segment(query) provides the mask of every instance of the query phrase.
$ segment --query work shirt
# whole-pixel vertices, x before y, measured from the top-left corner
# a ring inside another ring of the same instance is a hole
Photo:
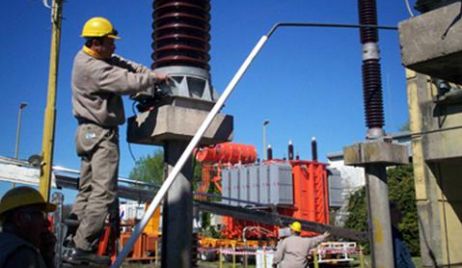
[[[47,267],[38,249],[28,242],[19,237],[12,233],[6,232],[0,232],[0,267],[5,268],[47,268]]]
[[[278,268],[303,268],[308,266],[308,262],[307,258],[311,249],[315,247],[325,239],[325,236],[323,235],[311,238],[306,238],[295,235],[292,235],[279,242],[276,252],[273,258],[273,264],[279,264]]]
[[[131,95],[139,92],[146,91],[154,87],[156,80],[151,70],[141,65],[126,60],[119,56],[115,55],[106,60],[98,59],[87,54],[84,50],[80,50],[75,57],[72,74],[72,95],[73,113],[76,118],[85,120],[107,128],[116,127],[125,122],[125,117],[123,104],[121,95]]]

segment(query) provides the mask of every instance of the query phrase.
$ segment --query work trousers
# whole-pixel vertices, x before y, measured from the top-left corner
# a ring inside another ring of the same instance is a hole
[[[74,204],[72,211],[78,218],[80,223],[74,238],[74,242],[77,248],[90,251],[94,250],[100,236],[104,230],[105,222],[111,212],[118,216],[117,180],[118,176],[119,155],[118,132],[118,128],[103,128],[94,124],[80,124],[77,130],[76,137],[76,143],[77,153],[81,158],[81,164],[79,186],[79,191]]]

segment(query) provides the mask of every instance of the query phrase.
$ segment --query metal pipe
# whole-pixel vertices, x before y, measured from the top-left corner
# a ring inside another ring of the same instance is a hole
[[[63,249],[64,235],[64,230],[65,226],[63,222],[63,213],[64,195],[59,192],[54,192],[52,198],[52,202],[57,205],[57,207],[54,213],[54,231],[56,238],[57,243],[55,245],[55,250],[56,254],[54,259],[55,267],[61,267],[62,265],[63,252],[62,247]]]
[[[267,126],[270,122],[269,120],[265,120],[263,123],[262,137],[263,141],[262,143],[263,151],[263,158],[264,160],[268,160],[268,154],[266,149],[267,139],[267,134],[266,129],[267,131]]]
[[[123,261],[131,250],[136,241],[141,234],[147,223],[171,186],[184,165],[191,156],[192,152],[211,123],[214,118],[222,108],[226,100],[232,92],[239,81],[254,59],[268,39],[267,35],[263,35],[243,63],[222,94],[190,142],[167,178],[164,182],[148,208],[141,221],[136,226],[131,237],[129,239],[114,263],[111,267],[120,267]]]
[[[393,26],[384,26],[372,24],[344,24],[322,23],[317,23],[297,22],[281,22],[274,24],[272,28],[270,30],[266,35],[269,39],[276,30],[277,28],[282,27],[317,27],[338,28],[370,28],[386,30],[392,30],[397,31],[399,27]]]
[[[294,160],[294,148],[293,144],[291,140],[289,140],[288,147],[288,160]]]
[[[273,158],[273,154],[271,145],[268,145],[267,148],[266,153],[267,151],[267,159],[265,160],[272,160]]]
[[[311,144],[312,161],[317,161],[318,159],[317,146],[317,142],[315,137],[312,137]]]

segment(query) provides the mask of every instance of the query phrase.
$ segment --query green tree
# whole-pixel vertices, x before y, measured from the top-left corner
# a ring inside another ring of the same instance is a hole
[[[164,164],[164,159],[162,150],[157,150],[152,155],[148,155],[139,159],[130,173],[129,176],[130,179],[140,180],[153,183],[159,185],[163,182]]]
[[[412,164],[395,168],[389,169],[387,173],[389,184],[389,196],[390,200],[398,204],[398,206],[402,212],[403,217],[399,225],[399,229],[403,236],[406,243],[414,256],[419,255],[420,251],[419,243],[418,224],[418,220],[415,195],[415,188]]]
[[[415,197],[414,180],[412,165],[395,167],[387,170],[389,193],[389,197],[391,201],[397,203],[403,214],[403,219],[399,225],[399,229],[403,235],[405,241],[409,247],[411,254],[415,256],[419,254],[418,223]],[[366,195],[365,188],[363,187],[350,196],[348,208],[349,213],[349,217],[345,224],[345,227],[362,231],[367,231],[367,216]]]
[[[162,150],[157,150],[152,155],[148,155],[139,159],[129,174],[129,178],[153,183],[158,185],[162,184],[164,177],[164,158]],[[201,181],[201,165],[193,160],[193,166],[194,170],[193,179],[194,184]],[[195,189],[195,185],[193,185],[193,189]]]

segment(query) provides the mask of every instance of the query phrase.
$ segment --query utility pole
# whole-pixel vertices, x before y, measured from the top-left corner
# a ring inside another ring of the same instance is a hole
[[[20,137],[21,123],[22,115],[22,111],[27,107],[27,103],[25,102],[21,102],[19,106],[18,116],[17,125],[16,137],[15,150],[15,159],[18,159],[19,157],[19,151]]]
[[[41,152],[42,160],[40,173],[39,190],[45,200],[49,201],[51,182],[51,176],[53,155],[56,109],[56,89],[58,72],[59,52],[61,33],[62,9],[62,0],[53,0],[51,10],[52,35],[51,40],[49,71],[48,88],[47,103],[45,111],[42,144],[42,154]]]

